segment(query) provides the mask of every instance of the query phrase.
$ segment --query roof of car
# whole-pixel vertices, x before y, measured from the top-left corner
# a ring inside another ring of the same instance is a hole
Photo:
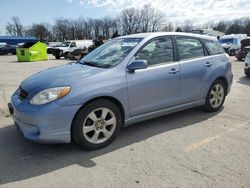
[[[212,40],[217,41],[217,38],[215,37],[204,35],[190,33],[180,32],[154,32],[152,33],[142,33],[127,35],[119,37],[120,38],[143,38],[152,37],[165,36],[169,35],[180,36],[186,36],[202,38]]]

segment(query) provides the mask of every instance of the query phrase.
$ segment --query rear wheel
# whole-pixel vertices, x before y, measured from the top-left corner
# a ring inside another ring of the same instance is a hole
[[[99,99],[89,103],[84,106],[77,114],[73,123],[72,128],[72,137],[77,144],[82,148],[88,150],[94,150],[102,148],[110,144],[114,140],[120,129],[122,124],[122,117],[119,108],[112,102],[108,100],[104,99]]]
[[[220,80],[216,80],[212,85],[209,90],[206,97],[206,101],[204,107],[205,110],[209,112],[214,112],[219,110],[223,105],[225,99],[226,93],[225,85],[224,81]]]

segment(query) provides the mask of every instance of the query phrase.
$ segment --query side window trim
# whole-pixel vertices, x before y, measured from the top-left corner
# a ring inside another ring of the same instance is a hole
[[[211,55],[205,44],[203,39],[199,38],[201,39],[199,39],[201,44],[202,44],[203,48],[205,54],[203,55],[207,56],[211,56]]]
[[[177,57],[175,45],[175,43],[173,37],[175,36],[170,35],[167,35],[163,36],[155,37],[146,42],[143,46],[141,46],[139,50],[135,53],[133,57],[137,56],[138,53],[146,46],[153,41],[158,39],[165,38],[170,38],[172,44],[173,50],[173,60],[168,62],[164,62],[152,65],[148,65],[149,69],[151,67],[160,66],[166,64],[170,64],[175,62],[176,61],[177,61],[176,57]]]

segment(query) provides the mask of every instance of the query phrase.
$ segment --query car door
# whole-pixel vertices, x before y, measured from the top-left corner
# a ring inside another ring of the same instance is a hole
[[[198,38],[182,36],[176,36],[175,41],[176,39],[176,45],[178,50],[178,54],[180,65],[180,100],[182,104],[196,101],[204,98],[204,95],[209,76],[213,69],[213,57],[209,56],[205,48],[201,42]]]
[[[173,106],[179,104],[179,84],[180,80],[179,67],[179,63],[174,61],[174,54],[173,41],[171,37],[162,37],[156,38],[148,42],[138,51],[134,57],[134,60],[147,60],[149,66],[145,69],[137,70],[133,72],[127,72],[127,83],[130,111],[131,116],[135,116],[141,114],[158,110]]]

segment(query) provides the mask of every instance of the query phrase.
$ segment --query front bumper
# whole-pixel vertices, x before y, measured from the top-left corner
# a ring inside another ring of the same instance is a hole
[[[14,94],[11,99],[11,103],[8,104],[9,109],[11,116],[14,120],[15,124],[20,131],[24,137],[30,140],[41,143],[71,143],[71,135],[70,130],[73,119],[75,114],[80,107],[79,105],[69,106],[61,106],[54,102],[49,103],[44,105],[31,105],[27,100],[23,100],[19,99],[18,95]]]

